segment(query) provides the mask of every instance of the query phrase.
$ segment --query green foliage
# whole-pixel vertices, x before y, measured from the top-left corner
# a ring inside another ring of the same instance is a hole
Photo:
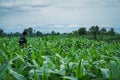
[[[92,26],[89,30],[91,34],[92,32],[94,39],[97,39],[97,35],[99,32],[99,27],[97,26]]]
[[[27,38],[28,42],[28,44],[27,48],[21,49],[18,44],[18,38],[1,38],[0,41],[0,80],[120,80],[120,51],[120,41],[110,43],[101,41],[102,42],[95,41],[93,40],[83,39],[80,37],[75,38],[71,37],[51,36],[42,36],[44,37],[32,38]]]
[[[78,33],[79,35],[83,35],[87,33],[87,31],[85,27],[81,27],[83,28],[78,29]]]
[[[38,31],[37,30],[36,35],[37,37],[41,37],[43,35],[42,32]]]
[[[28,36],[32,37],[33,35],[33,28],[30,27],[23,30],[28,33]]]
[[[111,75],[111,80],[119,80],[120,78],[120,62],[118,65],[115,61],[111,61],[110,67]]]
[[[52,33],[50,34],[55,35],[56,34],[54,30],[50,32]]]
[[[4,30],[0,28],[0,38],[3,34]]]
[[[107,31],[106,28],[102,28],[100,31],[101,34],[106,34]]]
[[[106,33],[110,35],[115,35],[115,33],[114,28],[112,28]]]

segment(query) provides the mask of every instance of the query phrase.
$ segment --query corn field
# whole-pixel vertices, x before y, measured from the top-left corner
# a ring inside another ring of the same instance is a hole
[[[97,41],[85,39],[79,38],[81,37],[75,38],[58,37],[47,36],[49,37],[32,38],[28,38],[27,37],[28,43],[27,47],[22,49],[18,44],[19,38],[15,37],[7,38],[9,37],[4,38],[0,38],[0,80],[120,80],[120,41],[110,41],[112,42]]]

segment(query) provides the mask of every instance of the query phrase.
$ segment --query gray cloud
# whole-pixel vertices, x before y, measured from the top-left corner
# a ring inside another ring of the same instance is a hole
[[[120,12],[120,0],[0,0],[0,17],[1,19],[0,24],[31,24],[35,23],[42,24],[79,24],[120,24],[119,22],[120,20],[119,14]]]
[[[15,13],[29,12],[32,11],[40,11],[42,9],[50,6],[50,4],[44,1],[40,0],[33,0],[35,1],[31,0],[25,0],[27,1],[21,0],[0,0],[0,15],[1,17],[7,15],[9,15]]]
[[[33,0],[35,1],[31,0],[0,0],[0,12],[5,12],[3,13],[8,12],[14,11],[12,12],[16,11],[17,12],[22,11],[26,11],[41,10],[42,8],[51,7],[51,6],[54,7],[66,9],[70,9],[68,10],[75,9],[85,8],[92,7],[120,7],[119,2],[120,0],[103,0],[105,1],[101,0],[102,1],[98,0],[89,0],[91,1],[87,0],[47,0],[49,1],[41,0]]]
[[[108,8],[115,7],[120,7],[119,3],[120,5],[120,2],[117,0],[65,0],[67,1],[61,0],[62,1],[59,0],[59,2],[56,1],[55,6],[59,8],[67,9],[68,10],[77,9],[77,10],[81,8],[88,8],[101,7],[101,8],[104,7],[102,8],[106,7],[110,7]]]
[[[48,7],[51,5],[47,3],[42,3],[42,0],[40,4],[40,2],[35,2],[36,1],[40,1],[38,0],[34,0],[34,2],[32,2],[32,0],[28,1],[30,0],[23,1],[23,0],[20,2],[20,0],[17,1],[13,0],[3,0],[5,1],[1,0],[0,1],[0,10],[3,11],[8,11],[6,10],[11,11],[27,11],[34,10],[38,9],[36,10],[43,8]]]
[[[32,5],[28,6],[9,6],[11,7],[4,6],[0,6],[0,11],[3,12],[1,11],[6,12],[8,12],[13,11],[11,12],[18,11],[16,12],[24,11],[28,11],[39,10],[43,8],[50,6],[48,5]]]

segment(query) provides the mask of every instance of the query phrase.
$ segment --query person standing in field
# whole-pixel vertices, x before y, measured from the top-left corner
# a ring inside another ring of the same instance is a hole
[[[27,33],[28,32],[24,31],[20,39],[19,40],[19,44],[22,48],[26,47],[27,43],[26,37]]]

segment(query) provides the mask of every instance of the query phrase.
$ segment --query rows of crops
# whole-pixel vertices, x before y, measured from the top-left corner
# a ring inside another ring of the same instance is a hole
[[[95,79],[104,80],[120,80],[120,42],[110,42],[112,43],[104,42],[99,42],[92,40],[85,39],[79,38],[72,38],[48,37],[45,37],[41,38],[27,38],[28,42],[28,44],[27,48],[21,49],[18,45],[18,39],[20,38],[0,38],[0,80],[70,80],[97,80]]]

